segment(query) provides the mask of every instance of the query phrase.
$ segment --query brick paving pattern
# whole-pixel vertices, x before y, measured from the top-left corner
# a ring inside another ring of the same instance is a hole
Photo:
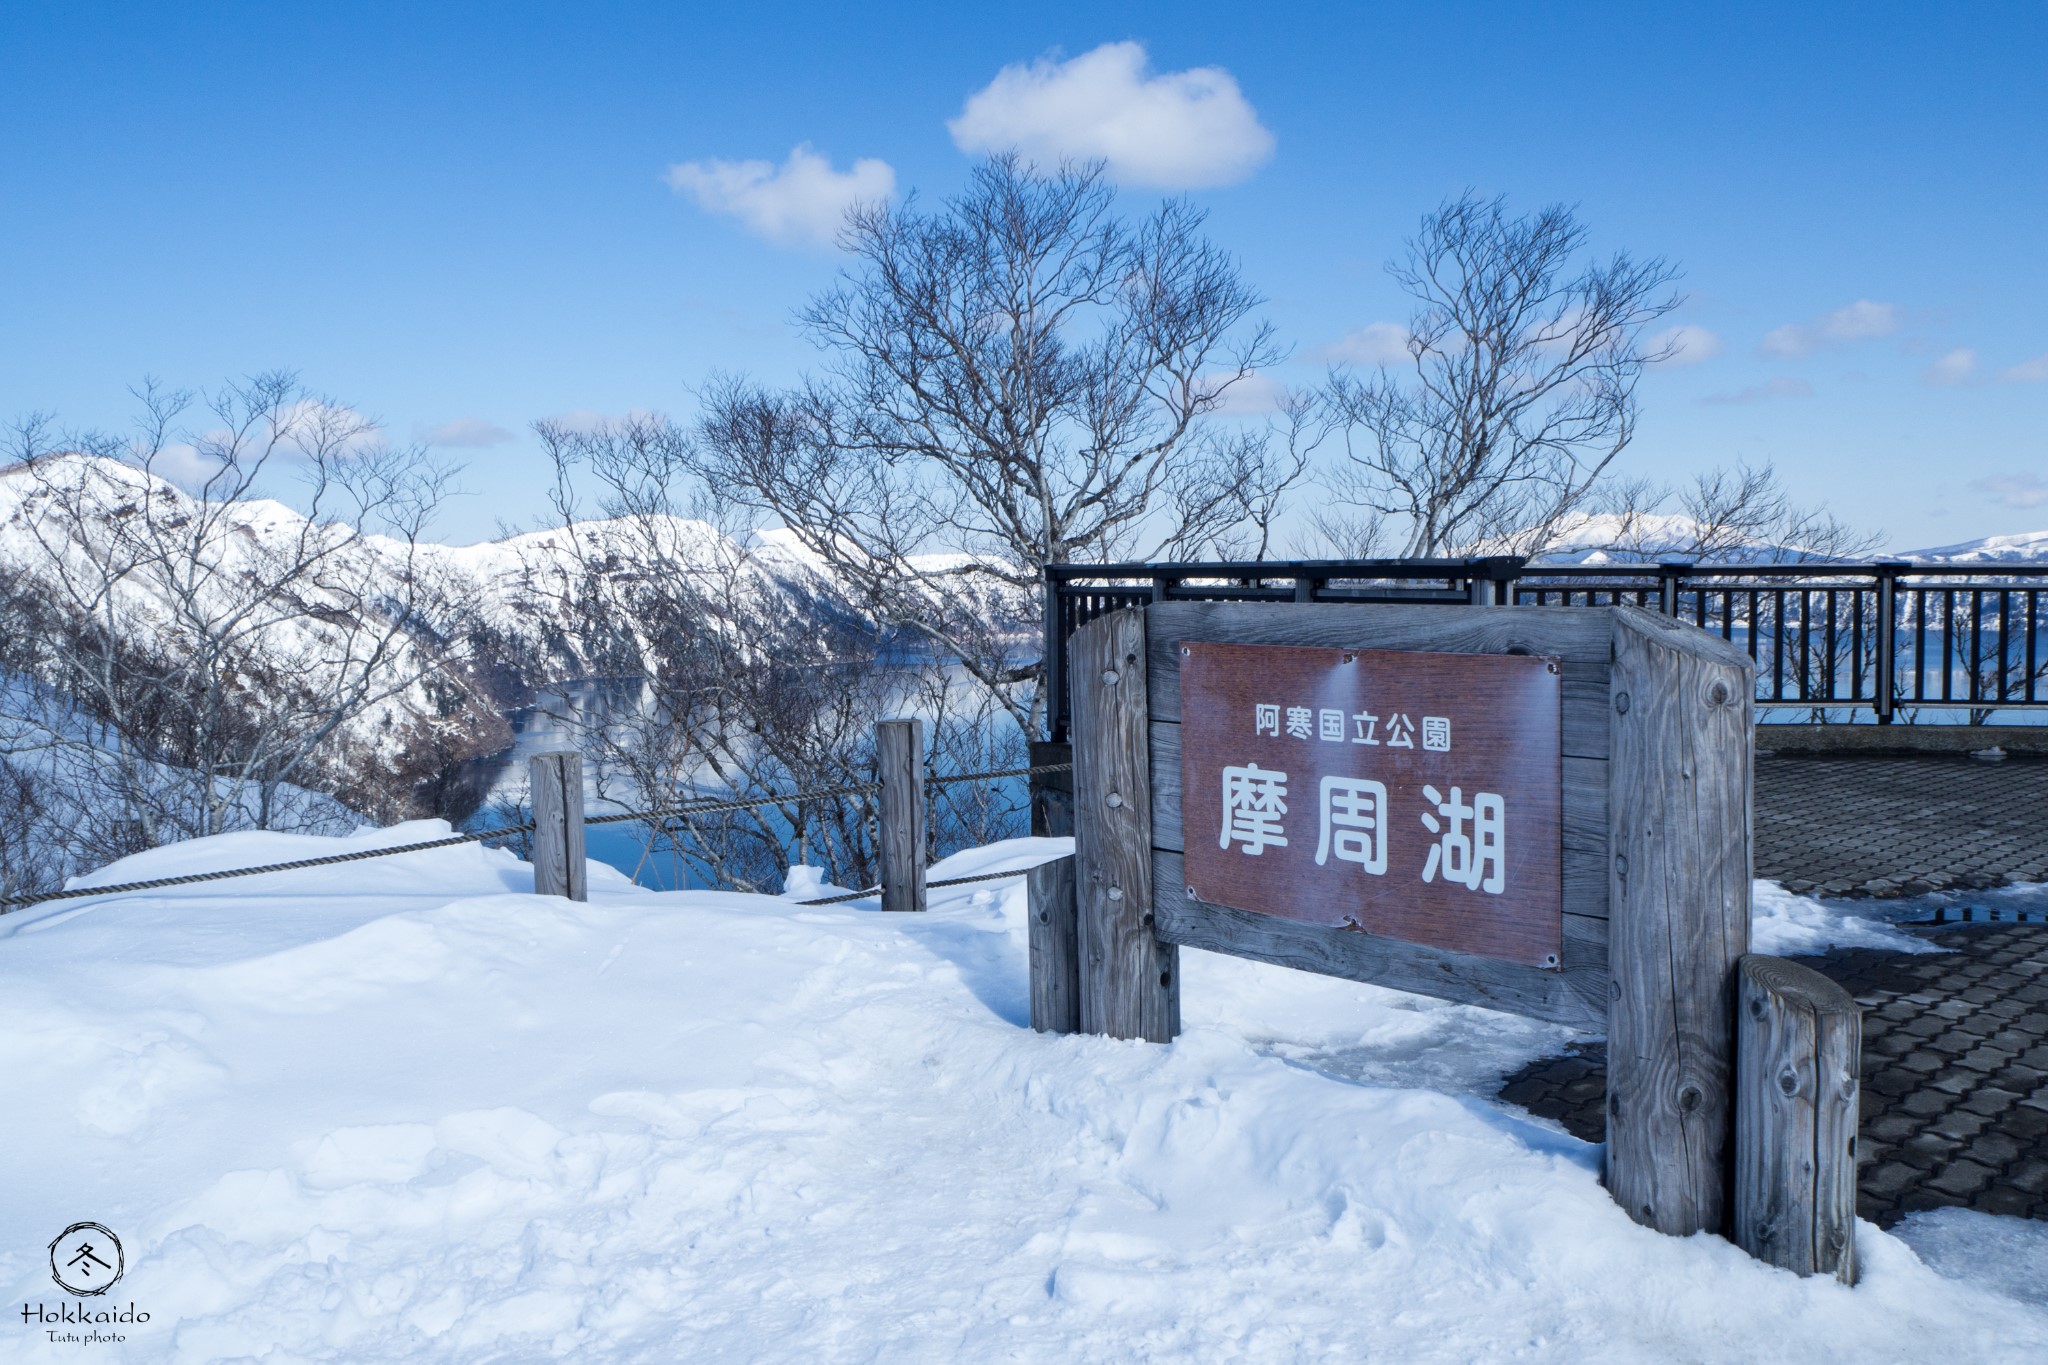
[[[1865,1007],[1858,1213],[1886,1228],[1911,1211],[1947,1206],[2048,1220],[2048,925],[2021,924],[1948,929],[1928,936],[1950,952],[1923,956],[1851,948],[1799,960],[1838,981]],[[1525,1068],[1504,1083],[1500,1097],[1560,1123],[1584,1141],[1604,1138],[1604,1046],[1590,1043]]]
[[[1995,764],[1960,754],[1900,756],[1759,756],[1755,773],[1754,848],[1756,874],[1800,894],[1886,897],[2048,880],[2048,757],[2015,755]]]
[[[1865,1008],[1858,1214],[1887,1228],[1911,1211],[1949,1206],[2048,1220],[2048,924],[2022,923],[1923,930],[1948,953],[1919,955],[1851,948],[1799,960],[1842,983]],[[2016,756],[1994,764],[1962,756],[1787,756],[1758,758],[1755,793],[1755,872],[1801,894],[1895,896],[2048,881],[2048,760]],[[1505,1080],[1500,1096],[1593,1142],[1604,1138],[1605,1047],[1595,1042],[1533,1064]]]

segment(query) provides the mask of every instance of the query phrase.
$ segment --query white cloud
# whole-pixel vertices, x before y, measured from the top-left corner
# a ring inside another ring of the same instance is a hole
[[[1223,393],[1222,401],[1217,410],[1225,414],[1244,416],[1267,415],[1283,410],[1289,401],[1290,391],[1283,382],[1264,373],[1255,373],[1233,380]],[[1231,378],[1227,373],[1203,375],[1199,382],[1209,386]]]
[[[1745,404],[1781,398],[1802,398],[1812,396],[1814,391],[1810,383],[1802,379],[1781,377],[1734,392],[1704,396],[1699,402],[1715,405],[1728,405]]]
[[[1995,502],[2008,508],[2025,509],[2048,505],[2048,482],[2033,474],[2009,474],[1991,476],[1975,481],[1973,487],[1986,494]]]
[[[1896,305],[1860,300],[1827,313],[1808,323],[1782,325],[1766,334],[1760,347],[1766,355],[1790,358],[1804,357],[1826,347],[1889,336],[1898,332],[1904,323],[1903,314]]]
[[[1149,73],[1146,50],[1138,41],[1108,43],[1067,61],[1051,57],[1004,67],[985,88],[971,95],[948,127],[956,146],[967,153],[1016,149],[1034,160],[1103,159],[1118,182],[1167,189],[1219,186],[1240,182],[1271,157],[1275,142],[1231,75],[1221,67],[1201,67],[1179,72]]]
[[[1702,326],[1688,324],[1672,327],[1649,338],[1648,347],[1652,353],[1671,347],[1673,353],[1663,363],[1670,366],[1679,367],[1697,364],[1719,355],[1724,350],[1722,340],[1713,332]]]
[[[895,193],[895,172],[885,161],[869,158],[857,159],[847,171],[835,171],[828,160],[806,144],[795,147],[780,168],[765,160],[728,161],[715,159],[674,164],[664,177],[674,191],[692,196],[703,210],[737,218],[753,233],[780,244],[832,244],[848,209],[856,203],[887,200]]]
[[[482,448],[502,444],[516,439],[513,433],[485,419],[472,417],[465,417],[434,426],[425,433],[426,442],[439,446],[463,448]]]
[[[2004,382],[2035,383],[2048,383],[2048,352],[2013,366],[2002,372],[1999,377]]]
[[[197,494],[210,479],[221,471],[223,463],[216,454],[204,453],[191,442],[175,442],[167,444],[148,457],[148,466],[151,472],[171,482],[187,492]]]
[[[1321,351],[1324,359],[1334,362],[1373,366],[1396,365],[1409,362],[1411,357],[1407,347],[1409,332],[1405,325],[1389,322],[1375,322],[1350,332]]]
[[[1948,352],[1924,370],[1921,375],[1923,382],[1936,386],[1955,386],[1965,383],[1974,371],[1977,363],[1977,353],[1969,348],[1957,348]]]

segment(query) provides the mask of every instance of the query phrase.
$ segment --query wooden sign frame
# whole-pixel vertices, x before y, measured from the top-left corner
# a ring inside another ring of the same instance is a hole
[[[1607,1177],[1610,1191],[1637,1222],[1678,1236],[1727,1226],[1732,1168],[1735,966],[1748,949],[1754,706],[1752,662],[1730,643],[1684,623],[1630,607],[1468,607],[1164,601],[1107,615],[1078,630],[1068,648],[1074,738],[1076,1026],[1083,1031],[1168,1042],[1180,1029],[1178,947],[1190,946],[1556,1021],[1608,1034]],[[1561,661],[1563,964],[1547,969],[1209,904],[1186,896],[1181,815],[1179,644],[1189,641],[1555,657]]]

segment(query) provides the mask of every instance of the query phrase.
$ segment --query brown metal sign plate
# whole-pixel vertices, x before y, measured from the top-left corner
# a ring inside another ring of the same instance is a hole
[[[1182,818],[1188,894],[1213,904],[1548,968],[1558,968],[1562,952],[1561,836],[1562,832],[1561,681],[1556,658],[1186,642],[1181,649]]]

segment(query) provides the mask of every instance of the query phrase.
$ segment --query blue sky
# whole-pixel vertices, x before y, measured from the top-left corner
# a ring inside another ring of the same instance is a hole
[[[119,421],[141,376],[191,385],[280,366],[379,417],[401,439],[441,431],[475,492],[443,517],[443,534],[464,541],[544,515],[542,469],[526,423],[566,412],[691,411],[693,387],[717,368],[792,378],[811,358],[787,320],[837,268],[830,250],[805,241],[804,216],[864,159],[861,184],[943,197],[971,165],[948,125],[1007,67],[1041,61],[960,136],[1088,140],[1083,99],[1156,101],[1156,145],[1120,144],[1118,167],[1134,210],[1182,184],[1244,267],[1295,356],[1278,378],[1312,381],[1334,346],[1406,312],[1380,267],[1426,208],[1468,186],[1523,206],[1576,203],[1599,245],[1677,261],[1701,360],[1650,375],[1626,472],[1670,478],[1739,459],[1773,459],[1795,492],[1908,548],[2048,524],[2048,5],[1207,5],[673,5],[137,6],[13,3],[0,15],[0,416],[47,409],[76,424]],[[812,189],[778,178],[803,144],[827,163]],[[753,160],[777,172],[765,196],[728,164]],[[1144,66],[1117,67],[1109,43],[1142,44]]]

